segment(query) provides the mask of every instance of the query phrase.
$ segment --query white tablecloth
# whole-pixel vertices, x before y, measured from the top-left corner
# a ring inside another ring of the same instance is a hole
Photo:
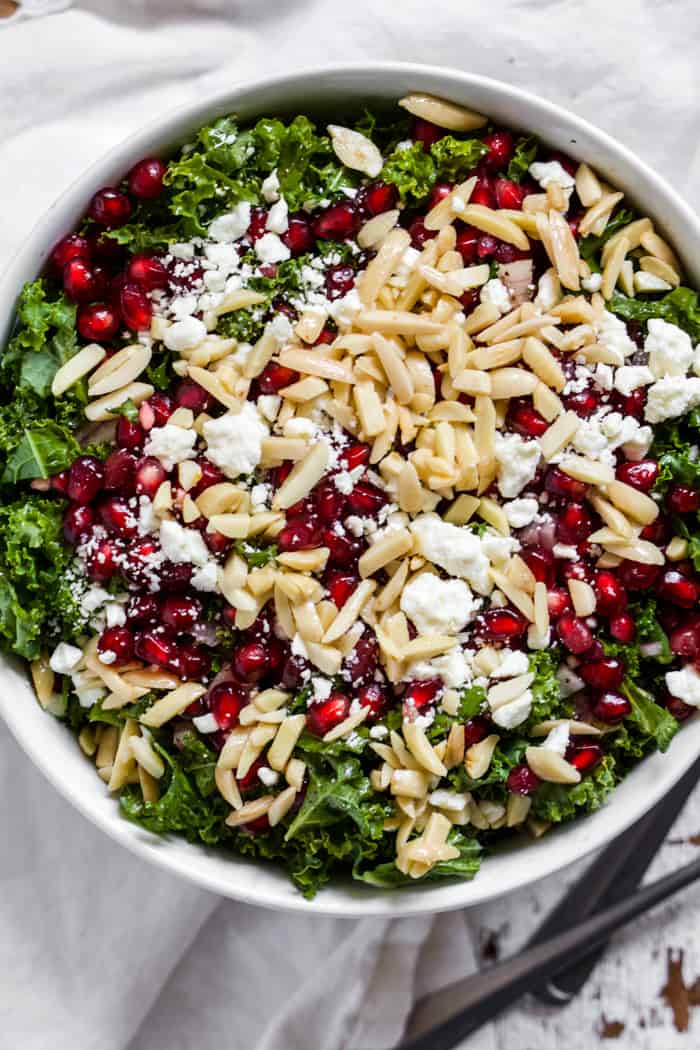
[[[0,28],[0,266],[5,264],[39,214],[95,157],[154,115],[247,77],[336,60],[371,58],[443,63],[515,82],[565,104],[618,136],[676,183],[693,203],[698,202],[698,43],[700,20],[691,0],[504,0],[494,3],[459,0],[140,0],[92,0],[43,18],[42,8],[70,5],[34,0]],[[221,1050],[383,1050],[398,1038],[413,995],[462,976],[476,967],[474,942],[480,916],[382,922],[283,916],[220,900],[131,857],[88,824],[51,790],[0,726],[0,816],[4,831],[0,866],[0,1047],[16,1050]],[[470,1042],[470,1050],[488,1050],[515,1045],[551,1050],[560,1043],[556,1027],[511,1014],[507,1026],[487,1027]],[[483,911],[491,927],[514,925],[520,938],[532,924],[532,911],[553,902],[561,881],[551,880],[539,889]],[[590,1046],[592,1027],[568,1024],[566,1038],[571,1050]],[[647,1047],[641,1030],[617,1047]],[[663,1048],[680,1046],[669,1033]]]

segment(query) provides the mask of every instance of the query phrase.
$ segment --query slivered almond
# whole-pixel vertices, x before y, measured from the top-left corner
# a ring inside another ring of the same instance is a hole
[[[522,352],[522,357],[524,361],[540,380],[557,392],[561,392],[565,385],[566,379],[560,364],[543,343],[537,338],[530,336],[525,341]]]
[[[130,740],[139,735],[138,723],[133,719],[127,719],[120,735],[114,758],[108,783],[108,789],[113,792],[121,789],[129,780],[131,774],[135,772],[136,764],[130,745]]]
[[[348,632],[358,618],[364,606],[376,589],[376,582],[365,578],[356,588],[339,611],[331,624],[325,632],[322,639],[325,644],[332,644]]]
[[[424,222],[426,229],[433,230],[441,230],[453,222],[455,214],[459,214],[468,202],[476,184],[476,177],[472,177],[464,182],[455,186],[449,194],[432,207],[425,217]],[[461,255],[459,264],[461,267]]]
[[[647,229],[639,236],[639,243],[649,253],[664,262],[677,273],[681,273],[682,268],[676,255],[667,243],[656,233],[651,229]]]
[[[401,510],[411,514],[417,514],[422,508],[423,490],[414,466],[410,461],[406,461],[397,480],[397,493],[399,506]]]
[[[244,539],[249,535],[250,517],[247,513],[226,513],[224,514],[217,514],[210,517],[207,529],[208,532],[219,532],[225,536],[235,539]]]
[[[531,770],[542,780],[549,782],[567,784],[578,784],[582,778],[580,772],[555,751],[541,746],[531,747],[526,748],[525,756],[526,761]]]
[[[413,536],[407,529],[392,529],[374,543],[361,556],[358,563],[358,569],[362,578],[371,576],[393,560],[407,554],[413,545]]]
[[[280,772],[284,770],[292,754],[298,739],[304,728],[306,719],[304,714],[286,716],[281,724],[273,741],[268,750],[266,757],[266,762],[272,769]]]
[[[487,696],[489,706],[493,712],[518,698],[527,690],[534,680],[534,673],[528,672],[508,680],[499,682],[488,689]]]
[[[581,236],[592,234],[598,235],[602,233],[614,208],[623,198],[624,194],[620,192],[607,192],[597,202],[586,211],[579,224],[579,231]],[[608,259],[604,252],[602,258],[603,266]]]
[[[364,433],[366,437],[373,437],[385,430],[385,420],[381,402],[374,385],[371,381],[356,382],[353,393],[356,410]]]
[[[671,539],[666,548],[666,558],[672,562],[681,561],[687,557],[689,546],[688,542],[684,537],[676,536]]]
[[[600,517],[611,530],[619,536],[629,540],[637,535],[635,530],[625,515],[597,492],[589,491],[587,498]]]
[[[589,537],[589,542],[601,542],[602,546],[624,559],[652,565],[663,565],[665,560],[663,552],[651,542],[639,539],[631,541],[616,535],[611,530],[607,530],[610,534],[610,538],[597,541]]]
[[[267,812],[268,822],[270,827],[275,827],[291,809],[295,801],[297,792],[294,786],[289,786],[277,795]]]
[[[325,734],[322,739],[324,743],[329,743],[346,736],[364,722],[370,712],[369,707],[362,707],[358,712],[351,714],[342,722],[334,727]]]
[[[404,720],[402,728],[403,736],[408,749],[422,768],[435,775],[440,776],[446,775],[447,771],[445,766],[437,757],[423,729],[417,723]]]
[[[488,122],[488,117],[451,102],[432,95],[420,93],[413,93],[401,98],[398,104],[410,113],[415,116],[452,131],[466,132],[485,126]]]
[[[397,223],[400,213],[398,209],[393,209],[374,216],[362,225],[358,233],[357,240],[359,246],[365,249],[374,247],[380,244]]]
[[[158,700],[145,712],[138,718],[141,723],[151,728],[158,728],[174,717],[180,714],[193,702],[204,694],[205,688],[197,683],[190,682],[182,685]]]
[[[600,200],[602,196],[602,190],[601,185],[596,175],[587,164],[581,163],[578,168],[575,175],[576,189],[578,195],[581,202],[585,208],[589,208]]]
[[[579,417],[571,410],[565,412],[556,419],[540,439],[540,445],[543,457],[548,462],[566,446],[578,429],[580,422]]]
[[[307,376],[307,377],[285,387],[279,391],[280,396],[288,401],[301,404],[312,400],[323,395],[328,389],[328,385],[326,381],[318,377]]]
[[[533,396],[533,404],[536,410],[549,422],[554,421],[564,410],[563,404],[557,394],[548,387],[544,383],[540,383],[535,389]]]
[[[129,746],[133,756],[139,765],[143,767],[150,775],[156,779],[161,779],[165,772],[165,766],[163,761],[160,757],[154,750],[149,740],[142,736],[132,736],[129,740]]]
[[[527,593],[520,588],[513,585],[509,579],[501,572],[491,567],[490,574],[493,580],[496,585],[530,622],[534,622],[535,614],[533,600]]]
[[[395,343],[378,334],[374,338],[374,350],[383,368],[389,383],[399,404],[408,404],[414,395],[415,391],[412,377]]]
[[[383,166],[383,158],[378,148],[368,137],[357,131],[343,126],[329,124],[327,127],[331,137],[331,142],[333,149],[341,163],[350,169],[357,170],[374,179],[378,176]]]
[[[88,404],[84,411],[87,419],[94,422],[110,420],[116,417],[115,410],[127,401],[131,401],[135,404],[139,404],[146,399],[151,397],[154,392],[154,387],[150,384],[136,381],[129,384],[113,392],[103,396]]]
[[[330,552],[328,547],[321,547],[310,550],[285,552],[277,555],[277,563],[298,572],[319,572],[325,568]]]
[[[456,639],[452,636],[434,634],[419,636],[404,645],[401,651],[401,656],[404,661],[411,662],[431,659],[446,652],[455,647]]]
[[[285,777],[289,785],[298,791],[302,789],[306,773],[306,764],[299,759],[292,758],[284,771]]]
[[[307,309],[302,315],[294,328],[295,334],[302,340],[307,343],[312,344],[318,339],[323,329],[328,317],[326,311],[318,309]]]
[[[481,264],[448,272],[442,272],[429,266],[421,266],[420,271],[425,280],[439,291],[449,296],[460,297],[467,290],[483,286],[489,279],[490,267],[485,264]]]
[[[467,358],[468,368],[487,370],[505,367],[513,364],[520,359],[524,343],[523,339],[514,339],[484,347],[480,347],[468,353]]]
[[[135,381],[148,365],[152,355],[150,348],[138,343],[129,345],[118,351],[101,364],[91,376],[88,382],[88,393],[90,397],[99,397],[109,394]]]
[[[305,497],[318,482],[325,472],[329,461],[329,449],[327,443],[321,440],[314,444],[302,460],[296,463],[289,475],[274,496],[273,505],[274,509],[286,509]]]
[[[620,239],[625,238],[629,244],[629,251],[634,251],[642,242],[642,237],[652,232],[653,228],[651,220],[647,218],[642,218],[627,225],[607,240],[603,248],[601,256],[601,263],[604,267]],[[623,195],[619,194],[619,200]]]
[[[217,789],[224,799],[231,805],[234,810],[240,809],[243,804],[239,789],[234,775],[232,769],[225,769],[217,766],[215,770],[214,778]]]
[[[577,616],[582,617],[586,617],[592,615],[595,611],[597,602],[595,593],[592,587],[585,581],[571,578],[568,582],[568,587],[571,597],[574,610]]]
[[[601,287],[600,291],[604,299],[610,299],[618,282],[624,261],[630,247],[627,239],[623,237],[617,243],[614,250],[610,254],[603,270]]]
[[[491,394],[491,377],[489,372],[470,368],[466,368],[453,378],[453,385],[457,391],[474,396]]]
[[[357,290],[361,301],[368,307],[375,301],[380,290],[395,271],[401,261],[403,254],[410,245],[410,236],[407,230],[400,228],[391,230],[385,238],[375,257],[370,261],[357,284]]]
[[[215,374],[203,368],[190,365],[187,370],[188,375],[214,397],[218,401],[226,407],[234,411],[240,411],[241,405],[241,400],[225,387],[221,379]]]
[[[243,495],[243,491],[230,482],[222,482],[207,488],[197,497],[196,504],[203,516],[209,518],[214,515],[229,512],[240,506]]]
[[[98,344],[92,343],[87,345],[80,350],[57,370],[52,380],[51,391],[54,397],[58,397],[82,378],[93,370],[106,357],[106,350]]]
[[[273,795],[264,795],[252,801],[244,803],[239,809],[233,809],[231,813],[227,816],[225,823],[231,827],[236,827],[260,819],[268,813],[275,799]]]
[[[491,326],[497,321],[500,316],[500,311],[493,304],[487,303],[481,303],[470,313],[463,325],[463,331],[468,335],[472,335],[478,333]]]
[[[316,350],[310,352],[302,350],[289,349],[281,352],[278,356],[279,363],[285,367],[304,374],[333,381],[352,384],[355,380],[353,372],[343,364],[324,355]]]
[[[407,798],[420,799],[426,796],[428,789],[428,777],[426,773],[415,770],[405,769],[398,769],[393,771],[391,778],[390,790],[393,795]]]
[[[598,461],[591,460],[586,457],[571,454],[563,457],[558,465],[560,469],[569,476],[585,483],[595,485],[606,485],[614,480],[615,475],[614,468]]]
[[[476,497],[465,494],[462,494],[453,502],[443,516],[445,521],[453,524],[460,525],[467,524],[471,519],[478,508],[481,501]]]
[[[382,590],[377,596],[375,603],[375,611],[382,612],[390,608],[399,597],[407,579],[409,568],[408,560],[402,560],[388,582]]]
[[[400,310],[365,310],[359,314],[356,320],[356,326],[366,331],[388,335],[440,335],[443,330],[443,325],[437,323],[424,315],[416,314]]]
[[[510,528],[507,517],[503,508],[496,500],[486,497],[482,497],[478,506],[478,513],[482,520],[493,526],[500,533],[506,536],[510,535]]]
[[[580,257],[577,243],[565,218],[558,211],[550,210],[548,218],[549,241],[552,253],[550,259],[554,265],[562,285],[566,288],[576,291],[580,289],[579,267]]]
[[[460,220],[500,239],[522,250],[527,251],[529,247],[529,242],[525,233],[511,220],[500,213],[483,205],[470,204],[459,214]]]
[[[490,393],[493,399],[505,399],[532,395],[538,384],[537,377],[524,369],[509,367],[504,367],[485,374],[490,375],[491,389]]]
[[[673,287],[677,287],[680,283],[680,277],[679,273],[664,261],[653,256],[646,256],[641,258],[639,264],[642,271],[649,273],[655,276],[669,284]]]
[[[546,637],[549,627],[549,622],[548,599],[546,585],[540,581],[535,584],[533,600],[535,616],[535,624],[538,634],[542,637]]]
[[[477,780],[486,774],[490,766],[495,749],[500,739],[497,734],[491,734],[479,742],[468,747],[466,751],[464,763],[466,771],[471,779]]]
[[[648,525],[655,521],[659,514],[659,506],[652,498],[632,487],[618,480],[611,480],[606,486],[606,493],[610,500],[626,515],[642,525]]]

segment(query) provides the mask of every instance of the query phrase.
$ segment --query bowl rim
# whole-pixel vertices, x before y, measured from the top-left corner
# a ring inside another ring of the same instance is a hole
[[[180,840],[161,840],[123,819],[114,800],[109,811],[96,791],[84,796],[72,786],[71,773],[48,763],[42,743],[65,736],[58,749],[75,748],[74,735],[37,706],[10,702],[12,690],[0,691],[0,714],[21,747],[58,791],[91,822],[140,857],[219,895],[270,908],[343,917],[419,915],[473,906],[515,891],[566,867],[609,842],[642,816],[679,779],[695,758],[694,738],[700,739],[700,720],[682,730],[672,743],[673,763],[658,754],[649,756],[628,775],[605,806],[595,814],[579,818],[528,847],[503,852],[487,859],[476,879],[391,890],[334,882],[309,903],[293,888],[280,868],[273,878],[254,877],[261,864],[221,852],[217,856],[201,845],[182,847]],[[684,244],[700,243],[700,219],[674,188],[623,144],[571,111],[531,92],[496,79],[447,67],[408,62],[355,61],[309,67],[248,81],[241,81],[159,115],[112,147],[74,180],[36,223],[0,278],[0,341],[4,341],[11,328],[16,300],[23,282],[38,273],[55,240],[49,237],[59,218],[70,229],[70,217],[107,177],[124,171],[156,141],[176,141],[176,129],[195,126],[218,112],[235,109],[239,99],[306,87],[317,91],[325,78],[376,78],[388,82],[414,77],[418,88],[428,91],[433,81],[468,96],[469,91],[494,95],[500,103],[537,111],[542,117],[580,134],[607,158],[629,168],[644,182],[646,196],[653,192],[675,213],[677,235],[684,226]],[[0,667],[22,684],[15,660],[3,656]],[[687,271],[700,280],[689,257]],[[252,877],[241,880],[239,872],[250,872]],[[38,718],[47,724],[43,735]]]

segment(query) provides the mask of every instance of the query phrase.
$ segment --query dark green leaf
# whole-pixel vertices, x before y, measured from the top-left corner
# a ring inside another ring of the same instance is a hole
[[[678,729],[678,722],[667,710],[656,703],[651,694],[647,692],[628,678],[623,684],[623,692],[632,705],[632,712],[628,719],[637,726],[642,733],[654,739],[659,750],[665,752]]]
[[[387,157],[381,175],[382,180],[396,186],[402,206],[413,206],[421,203],[427,198],[437,178],[436,167],[431,155],[425,152],[421,143],[415,143],[408,148],[397,149]]]
[[[458,139],[451,135],[445,135],[431,146],[430,153],[434,161],[437,179],[452,182],[456,182],[462,180],[475,169],[481,156],[488,151],[488,147],[478,138]]]
[[[520,183],[527,174],[530,166],[536,159],[539,147],[539,142],[535,136],[530,135],[519,138],[516,143],[513,156],[508,166],[507,173],[507,177],[511,180]]]
[[[15,482],[37,478],[46,478],[67,468],[79,454],[80,449],[74,437],[64,428],[48,420],[29,428],[23,428],[19,442],[7,459],[2,481]]]

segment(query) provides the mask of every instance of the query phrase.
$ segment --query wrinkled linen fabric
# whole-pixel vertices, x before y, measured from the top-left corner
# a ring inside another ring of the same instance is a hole
[[[561,102],[613,133],[668,177],[696,205],[700,197],[697,45],[700,23],[686,3],[660,4],[644,0],[504,0],[498,5],[460,0],[353,0],[92,0],[49,15],[51,9],[65,5],[36,0],[0,25],[0,266],[5,266],[34,222],[66,186],[109,147],[158,114],[248,78],[333,61],[371,59],[409,60],[449,65],[511,81]],[[466,975],[477,966],[473,932],[478,917],[461,914],[401,920],[339,920],[300,913],[289,916],[221,900],[138,860],[105,837],[56,794],[0,726],[0,815],[4,831],[0,867],[0,1048],[31,1050],[262,1050],[385,1050],[398,1040],[413,998]],[[487,1027],[468,1043],[470,1050],[497,1050],[495,1029]],[[550,879],[552,903],[561,881]]]

